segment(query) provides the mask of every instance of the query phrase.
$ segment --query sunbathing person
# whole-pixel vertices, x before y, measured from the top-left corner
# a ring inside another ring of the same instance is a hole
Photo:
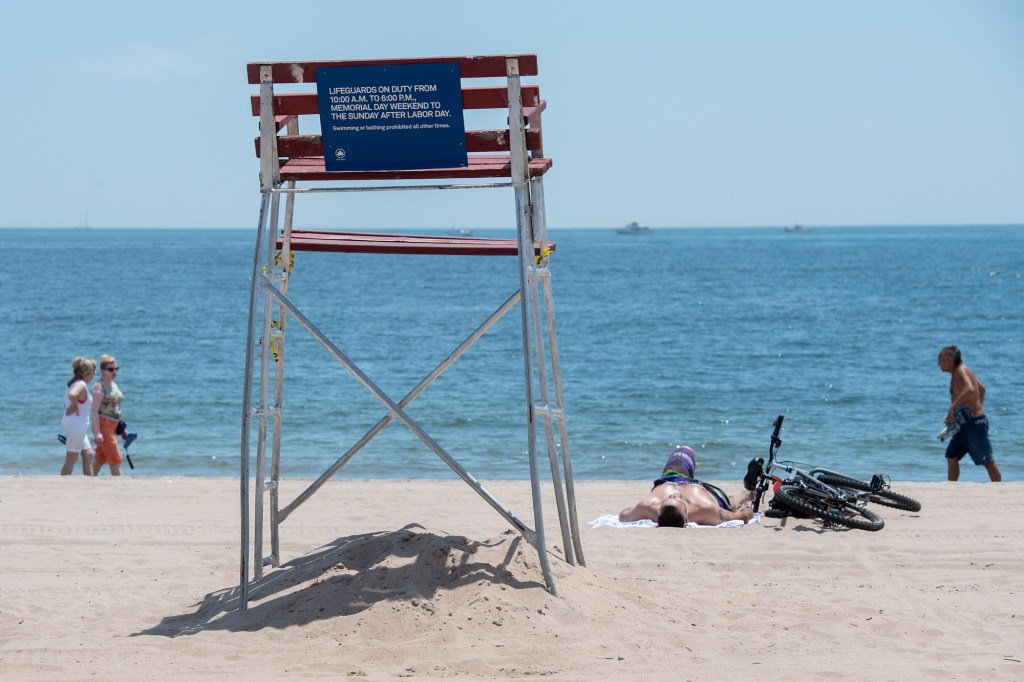
[[[738,520],[746,521],[752,518],[753,513],[750,507],[759,467],[756,460],[751,462],[744,480],[745,491],[738,500],[735,507],[724,492],[716,486],[695,479],[695,453],[687,446],[678,446],[666,463],[660,478],[655,481],[650,494],[632,506],[621,510],[618,520],[626,522],[646,519],[657,522],[659,526],[684,527],[688,521],[704,525],[717,525],[725,521]]]

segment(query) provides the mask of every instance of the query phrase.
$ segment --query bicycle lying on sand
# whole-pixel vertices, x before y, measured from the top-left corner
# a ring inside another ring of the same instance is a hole
[[[827,528],[837,525],[872,531],[880,530],[884,525],[884,520],[865,506],[872,503],[909,511],[920,511],[921,505],[918,501],[890,490],[888,477],[876,473],[869,482],[826,469],[816,468],[805,471],[789,464],[776,461],[776,455],[782,442],[779,436],[784,417],[780,414],[774,422],[767,464],[760,459],[754,461],[744,483],[751,484],[755,493],[753,511],[758,513],[763,498],[769,487],[773,488],[774,496],[765,515],[776,517],[793,515],[820,519]],[[783,478],[782,471],[789,475]]]

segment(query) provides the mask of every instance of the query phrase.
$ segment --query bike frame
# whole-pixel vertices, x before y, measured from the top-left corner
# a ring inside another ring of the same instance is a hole
[[[889,488],[888,477],[880,474],[874,474],[869,484],[870,488],[870,492],[878,492]],[[822,475],[831,475],[831,476],[857,480],[857,478],[840,472],[823,468],[814,468],[807,473],[816,478]]]
[[[826,473],[837,474],[825,469],[813,469],[809,472],[796,467],[774,461],[783,441],[779,436],[784,416],[780,414],[773,424],[774,428],[769,448],[768,462],[762,466],[762,471],[755,489],[756,493],[752,508],[755,513],[759,511],[763,496],[770,485],[788,485],[798,487],[810,494],[827,501],[850,505],[865,506],[868,494],[838,488],[823,482],[816,478],[815,474]],[[774,472],[785,471],[789,476],[784,478]]]

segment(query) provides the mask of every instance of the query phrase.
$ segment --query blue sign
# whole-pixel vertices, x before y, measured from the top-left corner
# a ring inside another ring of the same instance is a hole
[[[316,68],[316,77],[326,171],[400,170],[426,168],[464,167],[468,165],[462,104],[460,70],[457,62],[444,63]]]

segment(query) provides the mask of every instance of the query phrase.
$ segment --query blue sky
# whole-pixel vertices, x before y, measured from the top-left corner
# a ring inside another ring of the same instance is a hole
[[[1,227],[254,227],[257,218],[258,182],[244,65],[249,61],[362,58],[534,52],[539,56],[545,111],[545,150],[556,162],[545,182],[549,227],[616,227],[632,220],[658,227],[1024,223],[1024,2],[1013,0],[708,1],[622,2],[559,0],[521,5],[486,0],[372,3],[301,1],[168,2],[19,3],[6,9],[0,53],[8,67],[2,102],[6,154],[0,172],[3,200]],[[515,222],[510,192],[421,192],[313,197],[297,205],[297,225],[328,228],[509,227]]]

